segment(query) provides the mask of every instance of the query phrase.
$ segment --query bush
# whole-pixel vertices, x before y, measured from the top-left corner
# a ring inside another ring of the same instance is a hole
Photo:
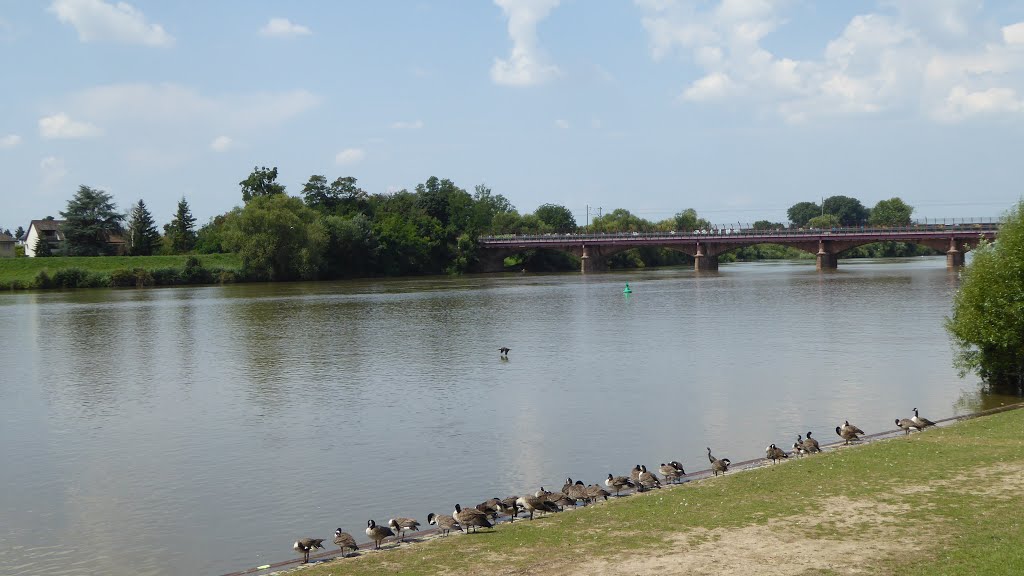
[[[181,278],[181,271],[175,268],[159,268],[151,271],[150,273],[152,277],[154,285],[162,286],[173,285],[177,285],[182,283]]]
[[[153,277],[149,271],[142,268],[136,268],[132,269],[119,269],[112,272],[110,278],[110,286],[115,287],[140,287],[151,286],[155,283]]]
[[[80,284],[84,284],[86,278],[88,274],[86,271],[78,268],[64,268],[56,271],[52,277],[52,283],[54,288],[77,288]]]
[[[236,273],[232,270],[215,269],[210,272],[216,279],[217,283],[224,284],[234,283],[238,281]]]
[[[48,289],[53,287],[53,282],[50,276],[46,270],[40,270],[37,274],[35,278],[32,283],[32,287],[39,289]]]
[[[194,255],[188,257],[180,277],[183,282],[187,284],[208,284],[213,282],[213,274],[208,270],[203,267],[201,261]]]

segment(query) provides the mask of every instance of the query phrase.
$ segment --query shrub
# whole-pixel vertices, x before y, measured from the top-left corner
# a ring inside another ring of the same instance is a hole
[[[164,286],[181,284],[181,271],[175,268],[160,268],[150,271],[153,281],[153,285]]]
[[[57,270],[53,275],[52,280],[53,287],[60,288],[71,288],[86,287],[89,273],[81,268],[65,268]]]
[[[32,283],[32,287],[39,289],[48,289],[53,287],[53,282],[50,276],[46,270],[40,270],[37,274],[35,278]]]
[[[140,287],[151,286],[155,283],[153,277],[148,270],[141,268],[136,268],[132,269],[119,269],[112,272],[110,278],[110,285],[113,287]]]
[[[187,284],[208,284],[213,282],[213,274],[208,270],[203,267],[201,262],[196,256],[192,255],[187,258],[184,268],[180,276],[181,280]]]

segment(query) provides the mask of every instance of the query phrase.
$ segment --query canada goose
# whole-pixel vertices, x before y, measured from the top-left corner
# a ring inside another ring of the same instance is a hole
[[[630,479],[633,483],[638,484],[639,478],[642,471],[640,464],[637,464],[630,472]]]
[[[842,428],[853,432],[860,435],[864,435],[866,433],[858,427],[854,425],[851,425],[846,419]]]
[[[808,451],[813,453],[821,451],[819,444],[817,440],[811,437],[811,431],[808,431],[805,438],[803,442]]]
[[[365,532],[375,544],[375,549],[380,549],[380,545],[383,540],[389,537],[395,536],[394,532],[389,527],[376,525],[375,521],[371,519],[367,521],[367,527]]]
[[[599,497],[606,501],[611,494],[607,491],[602,488],[598,484],[594,484],[587,487],[587,493],[591,500],[596,501]]]
[[[501,347],[498,349],[501,355],[502,356],[506,356],[507,358],[508,352],[511,350],[507,347]]]
[[[901,419],[895,419],[895,424],[900,428],[904,430],[908,436],[911,428],[916,428],[919,432],[922,428],[922,426],[914,422],[912,419],[903,418]]]
[[[719,459],[712,456],[710,447],[707,448],[709,461],[711,462],[711,469],[716,477],[719,473],[723,474],[727,472],[728,467],[732,462],[727,458],[723,459]]]
[[[351,534],[344,532],[341,528],[337,528],[335,532],[335,537],[333,541],[335,545],[339,546],[342,556],[345,557],[345,549],[349,548],[354,551],[358,549],[358,546]]]
[[[433,513],[429,513],[427,519],[429,525],[437,525],[442,536],[447,536],[453,528],[463,532],[461,525],[451,516],[447,515],[437,515]]]
[[[548,501],[546,497],[539,497],[535,495],[525,495],[517,498],[517,505],[529,512],[531,521],[535,512],[539,511],[548,512],[559,512],[558,508],[555,503]]]
[[[308,563],[309,559],[310,551],[314,549],[323,549],[322,543],[324,539],[302,538],[294,542],[293,547],[294,550],[303,554],[303,563]]]
[[[924,429],[923,428],[936,425],[933,421],[923,418],[919,416],[918,409],[915,407],[913,410],[914,416],[911,420],[918,425],[920,431]]]
[[[495,499],[494,500],[493,507],[497,515],[506,515],[510,517],[510,522],[514,521],[514,519],[518,511],[517,507],[515,505],[515,498],[512,498],[511,504],[505,500]]]
[[[388,524],[389,528],[399,536],[399,540],[404,540],[404,533],[407,531],[415,531],[419,530],[420,523],[414,519],[403,517],[389,519]]]
[[[837,434],[845,440],[844,445],[848,445],[852,439],[854,441],[859,440],[858,433],[852,428],[842,428],[838,426],[835,429]]]
[[[810,454],[820,452],[820,448],[816,440],[809,442],[803,438],[803,436],[798,434],[797,442],[803,449],[803,454]]]
[[[672,463],[666,464],[663,463],[659,465],[659,470],[667,482],[676,483],[685,473],[678,468]]]
[[[793,446],[793,452],[799,456],[803,456],[809,453],[806,449],[802,443],[802,441],[798,441],[799,442],[794,442],[792,448]],[[801,438],[798,435],[798,440]]]
[[[582,482],[573,483],[572,478],[568,477],[561,491],[569,498],[573,500],[574,508],[577,504],[577,501],[582,500],[585,506],[590,499],[585,486]]]
[[[654,473],[648,471],[644,464],[641,468],[641,472],[638,479],[641,485],[647,488],[661,488],[661,484],[660,481]]]
[[[492,498],[475,506],[476,509],[486,514],[493,520],[497,519],[498,511],[495,504],[496,498]]]
[[[622,476],[613,477],[613,476],[610,472],[605,482],[606,486],[615,490],[615,494],[618,498],[621,489],[635,487],[635,485],[629,478]]]
[[[773,464],[779,460],[788,458],[788,456],[783,450],[779,448],[774,443],[766,447],[766,458],[772,460]]]
[[[510,523],[514,521],[520,511],[519,507],[517,504],[518,496],[510,496],[500,501],[500,506],[499,510],[504,514],[508,514]]]
[[[493,524],[488,519],[486,514],[474,508],[464,509],[458,504],[456,504],[453,516],[457,522],[465,528],[467,532],[471,531],[475,532],[477,528],[481,527],[486,528],[493,528]]]

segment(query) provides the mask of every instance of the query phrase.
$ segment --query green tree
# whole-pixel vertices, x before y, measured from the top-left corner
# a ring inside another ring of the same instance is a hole
[[[946,327],[958,349],[955,362],[962,375],[971,372],[977,373],[989,387],[996,391],[1022,393],[1024,386],[1024,200],[1010,211],[994,243],[983,243],[974,251],[972,262],[962,271],[960,287],[954,297],[952,316],[946,319]]]
[[[223,245],[224,225],[228,218],[242,210],[236,207],[236,210],[222,215],[215,216],[198,230],[196,236],[195,251],[202,254],[221,253],[228,251]]]
[[[174,254],[185,254],[194,248],[196,240],[195,224],[196,220],[192,215],[187,200],[183,196],[178,204],[175,215],[171,222],[165,226],[164,230],[170,252]]]
[[[690,231],[709,228],[711,227],[710,222],[704,219],[698,217],[698,213],[693,208],[688,208],[674,215],[675,227],[676,230],[685,231]]]
[[[135,256],[148,256],[153,254],[160,245],[161,238],[151,214],[141,198],[130,211],[125,240],[128,247],[128,254]]]
[[[890,226],[907,225],[911,223],[911,216],[913,211],[913,207],[908,205],[898,197],[894,197],[890,199],[880,201],[871,209],[869,223],[876,226]]]
[[[543,204],[535,210],[534,215],[554,232],[559,233],[568,233],[576,231],[577,225],[574,217],[571,211],[564,206],[552,204]]]
[[[805,227],[810,219],[822,215],[822,207],[816,203],[812,202],[800,202],[790,207],[787,211],[787,216],[793,227]]]
[[[825,214],[811,218],[805,225],[808,228],[827,229],[837,227],[841,224],[838,218],[832,214]]]
[[[445,227],[450,225],[454,226],[453,232],[465,230],[469,223],[471,215],[472,197],[464,190],[458,187],[450,179],[442,179],[432,176],[424,183],[416,186],[416,203],[426,214],[434,218]]]
[[[42,236],[38,236],[34,248],[35,257],[48,257],[53,255],[50,243]]]
[[[837,218],[841,226],[860,226],[867,222],[869,215],[868,209],[864,207],[860,201],[854,198],[840,195],[836,195],[825,199],[823,204],[823,208],[826,215],[831,214]]]
[[[277,166],[271,169],[264,167],[254,167],[253,172],[245,179],[239,183],[242,190],[243,201],[247,203],[256,197],[278,195],[284,194],[285,190],[284,186],[276,182],[278,174]]]
[[[68,201],[67,210],[60,212],[65,221],[62,227],[67,245],[68,255],[77,256],[95,256],[109,254],[113,249],[108,243],[110,238],[122,232],[121,224],[125,216],[117,212],[116,207],[110,195],[105,192],[82,185],[72,199]]]
[[[772,222],[767,220],[760,220],[753,223],[752,228],[755,230],[772,230],[783,229],[785,228],[784,224]]]
[[[473,213],[471,225],[472,230],[476,233],[490,232],[495,233],[493,226],[496,217],[515,212],[514,206],[501,194],[493,194],[492,190],[485,185],[481,184],[475,187],[473,197]]]
[[[646,232],[651,231],[654,227],[652,223],[633,214],[627,210],[619,208],[593,219],[591,223],[591,230],[595,232],[615,233],[630,232]]]
[[[255,197],[243,208],[226,220],[224,227],[224,247],[239,254],[243,265],[243,272],[252,279],[277,280],[315,279],[320,276],[324,263],[323,256],[328,243],[328,234],[319,214],[304,204],[302,200],[282,194]]]
[[[23,227],[22,226],[18,226],[15,232],[15,238],[20,240],[21,238],[22,240],[25,235],[25,231]]]

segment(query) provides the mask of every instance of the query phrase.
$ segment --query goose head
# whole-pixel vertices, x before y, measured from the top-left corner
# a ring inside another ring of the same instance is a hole
[[[433,525],[437,524],[436,523],[436,515],[433,513],[429,513],[427,518],[428,524]]]

